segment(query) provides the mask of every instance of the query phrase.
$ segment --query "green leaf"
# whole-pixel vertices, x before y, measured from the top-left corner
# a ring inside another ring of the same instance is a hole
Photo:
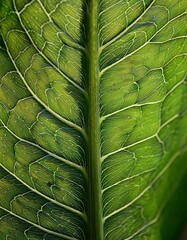
[[[186,72],[187,60],[187,0],[129,0],[6,0],[0,3],[0,189],[0,239],[15,240],[58,240],[62,239],[91,240],[175,240],[185,213],[183,189],[186,172],[185,158],[187,149],[186,143],[187,101]],[[171,228],[174,215],[173,206],[179,210],[180,219],[175,219],[175,227]],[[172,232],[167,235],[167,229]]]

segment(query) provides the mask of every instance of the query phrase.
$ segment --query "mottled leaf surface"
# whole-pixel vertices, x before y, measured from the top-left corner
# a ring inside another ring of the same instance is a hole
[[[161,230],[165,206],[177,188],[186,170],[185,156],[187,135],[186,129],[187,117],[187,89],[186,85],[187,63],[187,0],[96,0],[6,0],[0,2],[0,187],[0,240],[58,240],[63,239],[76,240],[162,240]]]

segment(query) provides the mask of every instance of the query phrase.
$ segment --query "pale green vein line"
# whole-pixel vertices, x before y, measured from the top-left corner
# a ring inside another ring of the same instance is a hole
[[[81,51],[85,52],[85,48],[79,44],[66,32],[57,25],[53,20],[51,16],[52,15],[48,13],[43,4],[40,0],[37,0],[41,7],[45,13],[49,20],[49,22],[50,22],[54,24],[54,26],[58,28],[61,33],[62,31],[64,35],[65,34],[67,38],[71,41],[72,46],[68,46],[71,47],[74,49],[79,50],[83,50]],[[57,5],[59,5],[58,3]]]
[[[160,216],[161,216],[162,211],[164,207],[164,204],[158,212],[154,219],[145,225],[137,231],[130,236],[124,239],[125,240],[130,240],[134,238],[134,237],[138,235],[146,229],[157,222],[158,221]],[[109,232],[110,234],[113,230],[109,231],[105,236],[106,238],[108,234],[109,236]]]
[[[170,200],[171,195],[175,192],[177,188],[180,184],[180,182],[176,181],[176,183],[174,187],[173,184],[171,189],[170,187],[170,190],[165,197],[164,202],[158,211],[158,212],[153,220],[148,223],[145,225],[140,229],[133,234],[127,238],[123,239],[126,240],[131,240],[136,236],[140,234],[142,232],[148,228],[152,225],[156,223],[159,219],[164,209],[164,208],[169,200]],[[183,151],[179,153],[179,155],[185,153],[186,150],[184,149]],[[178,157],[177,155],[175,159]],[[185,171],[185,167],[183,170]]]
[[[78,240],[78,239],[70,237],[66,235],[56,232],[53,231],[43,227],[24,218],[16,214],[5,208],[1,206],[0,207],[1,209],[7,212],[11,215],[12,215],[17,218],[21,219],[23,221],[28,223],[33,226],[34,226],[39,229],[49,234],[57,236],[63,238],[67,240]]]
[[[33,192],[37,194],[56,205],[57,205],[69,211],[78,215],[79,216],[87,223],[87,218],[85,214],[71,207],[57,201],[40,192],[36,189],[33,188],[23,181],[15,174],[13,173],[1,164],[0,165],[0,166],[12,176],[15,178],[24,185],[28,188]]]
[[[146,138],[131,144],[124,147],[118,149],[105,155],[100,158],[101,162],[102,162],[107,158],[110,156],[111,156],[117,153],[129,148],[137,145],[144,142],[149,140],[157,136],[157,133],[154,134]]]
[[[125,240],[130,240],[134,238],[135,237],[148,228],[154,224],[158,221],[161,215],[163,209],[161,209],[152,221],[151,221],[145,225],[140,229],[133,234],[129,237],[124,239]],[[164,206],[163,207],[164,209]]]
[[[116,114],[132,108],[137,107],[142,107],[144,106],[157,104],[162,102],[164,100],[162,99],[154,102],[150,102],[139,104],[138,103],[130,105],[121,109],[117,110],[116,111],[103,116],[100,118],[100,124],[105,120],[110,117]]]
[[[175,192],[176,188],[176,187],[173,186],[171,189],[171,190],[167,195],[164,200],[164,202],[161,206],[159,210],[158,209],[157,213],[153,219],[141,228],[132,234],[130,234],[132,235],[124,239],[125,240],[130,240],[134,239],[134,237],[138,235],[145,230],[154,224],[158,221],[164,209],[164,208],[169,200],[172,194]],[[176,182],[178,183],[176,184],[177,186],[181,183]],[[106,238],[108,234],[106,234],[105,236]],[[113,230],[109,231],[112,232],[112,231]]]
[[[109,189],[118,185],[122,183],[133,179],[146,174],[147,173],[153,172],[156,168],[153,168],[149,169],[140,173],[130,176],[115,183],[103,189],[102,192],[103,193]]]
[[[0,217],[0,221],[1,221],[5,218],[6,220],[6,216],[7,218],[10,214],[6,212],[6,215],[2,215],[4,216]]]
[[[164,67],[165,67],[170,64],[173,60],[179,57],[183,57],[182,56],[184,57],[183,62],[187,56],[187,53],[180,53],[182,54],[177,54],[174,58],[170,59],[167,63],[165,63]],[[186,80],[187,75],[186,73],[185,78]],[[186,39],[187,41],[187,38]]]
[[[161,209],[152,221],[151,221],[145,225],[140,229],[133,234],[129,237],[124,239],[125,240],[130,240],[134,238],[134,237],[138,235],[145,230],[154,224],[158,221],[161,215],[163,209]],[[163,207],[164,209],[164,206]]]
[[[110,45],[118,39],[123,35],[130,29],[134,26],[134,24],[138,22],[144,15],[152,6],[154,4],[155,0],[153,0],[149,6],[143,11],[141,15],[126,28],[120,33],[112,39],[106,43],[102,46],[101,46],[99,50],[100,52],[101,53],[106,47]]]
[[[177,118],[179,117],[179,114],[176,114],[172,117],[161,126],[159,128],[156,133],[148,137],[136,142],[126,146],[118,149],[105,155],[100,158],[101,162],[102,162],[107,158],[110,156],[122,151],[126,149],[130,148],[139,144],[147,141],[151,139],[157,137],[155,138],[159,139],[158,136],[159,133],[161,129]]]
[[[19,13],[16,7],[16,5],[15,0],[13,0],[14,7],[16,11],[16,13],[17,15],[21,25],[25,31],[25,32],[27,35],[33,46],[42,57],[58,72],[69,82],[73,85],[78,89],[85,95],[85,90],[74,81],[57,67],[48,57],[43,54],[43,53],[36,45],[29,34],[23,23]]]
[[[122,112],[131,108],[136,107],[141,107],[149,105],[152,105],[163,102],[174,90],[182,84],[186,84],[185,83],[186,76],[185,79],[176,84],[170,91],[168,91],[166,95],[160,100],[153,102],[142,103],[140,104],[136,103],[123,108],[115,111],[106,115],[101,117],[100,120],[100,124],[109,117],[121,112]]]
[[[0,45],[0,50],[5,51],[7,50],[1,46]]]
[[[87,135],[84,129],[70,121],[66,119],[57,113],[55,112],[40,99],[33,91],[27,83],[26,81],[19,70],[14,61],[8,49],[8,45],[7,48],[7,52],[17,72],[20,77],[31,94],[45,109],[58,119],[62,122],[73,128],[79,132],[81,133],[81,134],[84,138],[87,143]],[[5,44],[7,45],[6,42]]]
[[[157,133],[158,134],[160,130],[166,126],[174,120],[180,116],[178,113],[174,115],[164,123],[163,122],[162,127],[161,125]]]
[[[169,21],[157,31],[156,31],[154,35],[153,33],[152,37],[140,47],[128,54],[123,57],[115,62],[106,67],[101,70],[99,76],[100,74],[100,78],[102,76],[104,72],[105,72],[109,69],[126,59],[134,54],[140,50],[148,44],[149,44],[154,37],[163,29],[170,23],[175,20],[179,18],[185,14],[187,13],[185,12],[183,12],[183,13],[174,18]],[[181,38],[186,38],[186,36],[181,36]],[[172,42],[172,39],[171,40]]]
[[[20,11],[20,13],[24,13],[22,12],[26,11],[26,9],[35,1],[33,0],[30,1],[24,5],[24,6]]]
[[[88,180],[87,172],[86,171],[83,167],[72,162],[71,161],[64,158],[53,153],[42,147],[37,144],[31,142],[27,140],[23,139],[18,136],[13,132],[4,124],[2,120],[0,120],[0,121],[3,125],[4,128],[12,135],[17,139],[22,142],[24,142],[37,148],[41,150],[51,156],[57,159],[78,170],[82,173],[86,180]]]
[[[168,169],[174,161],[181,153],[181,151],[177,151],[179,152],[176,152],[173,156],[167,163],[163,168],[153,180],[139,195],[127,204],[124,206],[114,211],[110,214],[109,214],[103,218],[103,222],[104,222],[108,219],[120,212],[129,207],[130,206],[144,195],[156,182]],[[184,153],[187,149],[187,148],[186,147],[183,151]]]
[[[187,38],[187,36],[179,36],[177,37],[173,37],[170,39],[169,39],[162,41],[153,41],[149,43],[151,44],[162,44],[175,40],[183,38]]]

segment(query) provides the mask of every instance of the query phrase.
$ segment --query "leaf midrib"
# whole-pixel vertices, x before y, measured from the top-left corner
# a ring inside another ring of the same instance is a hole
[[[86,52],[89,63],[89,103],[88,136],[89,142],[88,146],[89,156],[88,173],[89,177],[88,192],[88,205],[89,227],[89,240],[100,240],[104,239],[102,213],[102,208],[101,185],[101,166],[100,159],[101,155],[100,146],[100,125],[99,120],[100,116],[99,111],[99,57],[98,24],[98,3],[94,0],[88,1],[89,11],[88,17],[89,27],[87,36],[88,40],[88,44],[86,48]]]

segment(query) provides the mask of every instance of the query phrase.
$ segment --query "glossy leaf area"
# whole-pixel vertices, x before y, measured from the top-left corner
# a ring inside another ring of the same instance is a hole
[[[0,50],[0,239],[15,240],[128,240],[161,240],[163,226],[172,219],[164,211],[186,172],[186,163],[185,158],[187,134],[187,89],[186,85],[187,63],[187,0],[167,0],[81,0],[6,0],[0,2],[0,25],[1,29]],[[167,233],[163,240],[172,238]]]

